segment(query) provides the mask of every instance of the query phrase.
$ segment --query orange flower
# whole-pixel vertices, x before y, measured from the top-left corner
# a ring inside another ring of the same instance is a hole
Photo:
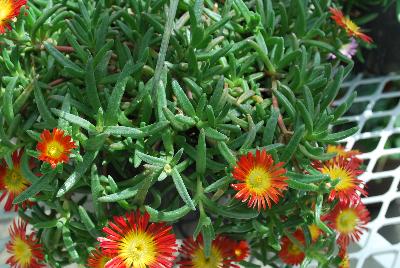
[[[294,243],[286,236],[284,236],[281,240],[281,249],[279,253],[278,254],[281,260],[285,263],[291,265],[297,265],[301,263],[305,257],[305,255],[303,251],[299,246]],[[304,235],[301,230],[297,230],[293,235],[293,236],[299,243],[300,244],[304,246],[305,242]]]
[[[324,221],[327,221],[329,226],[333,229],[337,231],[338,235],[337,242],[343,250],[347,247],[350,241],[358,241],[360,238],[360,236],[366,228],[365,225],[369,222],[370,218],[369,213],[365,206],[361,202],[353,206],[344,206],[339,203],[335,207],[331,212],[323,217]]]
[[[113,222],[109,222],[109,227],[104,227],[103,231],[107,234],[107,238],[99,237],[98,239],[104,255],[108,254],[114,257],[105,264],[105,268],[119,268],[142,267],[172,267],[175,258],[174,254],[176,251],[176,239],[175,235],[171,233],[172,227],[168,226],[164,223],[149,223],[150,215],[146,212],[143,216],[138,209],[136,212],[127,213],[126,216],[115,216]]]
[[[76,144],[72,140],[70,135],[64,136],[64,131],[56,128],[54,128],[52,133],[47,129],[42,132],[40,136],[41,140],[37,145],[37,149],[40,153],[39,160],[50,163],[53,170],[57,165],[59,163],[64,163],[69,161],[69,157],[71,150],[77,148]]]
[[[331,190],[328,200],[331,201],[338,197],[340,203],[344,205],[349,204],[357,204],[360,200],[360,196],[357,191],[363,195],[368,196],[366,190],[360,187],[364,183],[359,179],[357,177],[364,172],[358,169],[359,165],[355,159],[346,160],[340,156],[328,161],[322,163],[318,162],[314,162],[313,166],[317,169],[323,174],[328,175],[333,180],[339,180],[335,186],[333,190]]]
[[[354,162],[356,162],[360,165],[363,161],[363,160],[357,157],[360,155],[360,151],[356,150],[348,150],[347,152],[343,146],[337,145],[338,146],[332,145],[328,145],[327,148],[327,153],[336,153],[336,157],[342,156],[345,160],[349,160],[353,158],[354,158]]]
[[[87,266],[91,268],[104,268],[106,263],[113,258],[111,254],[105,254],[98,248],[97,248],[91,252],[87,262]]]
[[[8,30],[12,30],[10,23],[13,19],[19,15],[21,7],[27,4],[27,0],[0,0],[0,34],[4,34],[8,28]]]
[[[313,242],[317,241],[320,236],[322,233],[321,229],[315,224],[312,224],[308,226],[309,231],[310,233],[312,242]]]
[[[188,268],[238,268],[240,267],[232,263],[235,257],[232,251],[232,241],[228,238],[224,236],[218,235],[212,243],[211,248],[211,255],[207,259],[204,252],[204,244],[203,239],[200,234],[195,241],[192,237],[190,237],[185,239],[179,251],[182,255],[182,259],[177,263],[181,266],[179,267]]]
[[[338,25],[344,29],[350,37],[351,36],[356,37],[361,39],[368,43],[372,43],[373,41],[371,37],[363,33],[359,26],[358,26],[349,18],[344,16],[341,10],[333,8],[330,8],[331,17],[336,23]]]
[[[34,233],[32,233],[29,235],[26,234],[27,223],[21,220],[14,220],[12,225],[9,229],[11,239],[6,246],[7,252],[11,254],[11,257],[5,262],[12,267],[19,268],[36,268],[45,267],[45,265],[41,264],[44,258],[42,247],[42,245],[38,243],[38,239],[36,237]]]
[[[247,241],[243,240],[239,241],[232,241],[232,249],[233,253],[232,255],[233,259],[235,262],[239,262],[244,260],[248,257],[249,253],[249,245]]]
[[[8,196],[4,207],[5,211],[10,211],[14,208],[15,211],[17,211],[19,206],[17,204],[13,206],[13,202],[16,196],[17,196],[28,188],[32,184],[22,175],[20,167],[20,162],[23,153],[21,149],[20,151],[15,151],[12,155],[13,168],[9,168],[5,161],[0,162],[0,192],[2,192],[0,198],[0,202]],[[27,205],[32,204],[28,200],[21,203],[21,207],[25,209]],[[30,163],[30,168],[33,168],[33,162]]]
[[[232,188],[238,191],[235,196],[235,198],[240,199],[244,202],[248,200],[248,207],[257,207],[260,212],[261,206],[265,211],[267,202],[269,208],[271,208],[271,201],[278,203],[280,196],[283,196],[282,191],[287,189],[287,177],[283,176],[287,171],[281,167],[285,164],[282,161],[274,166],[274,161],[271,155],[267,154],[265,150],[261,151],[257,149],[255,157],[250,151],[246,156],[242,156],[235,167],[232,174],[235,179],[241,182],[237,184],[231,184]]]

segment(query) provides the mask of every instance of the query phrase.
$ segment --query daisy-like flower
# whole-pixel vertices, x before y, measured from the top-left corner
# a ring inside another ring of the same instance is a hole
[[[283,236],[281,240],[281,249],[279,253],[278,254],[281,260],[285,263],[291,265],[297,265],[301,263],[304,259],[305,255],[301,248],[290,240],[287,236]],[[304,235],[301,230],[298,230],[293,233],[293,237],[302,245],[304,246],[305,242]]]
[[[320,236],[322,233],[321,229],[315,224],[312,224],[308,226],[309,231],[310,233],[312,242],[313,242],[317,241]]]
[[[250,152],[246,155],[241,157],[235,166],[232,174],[234,178],[241,183],[231,184],[232,188],[238,191],[234,197],[241,200],[245,203],[248,199],[248,206],[253,208],[257,206],[258,212],[262,207],[265,211],[267,202],[270,209],[273,203],[271,202],[278,203],[280,196],[283,196],[282,191],[286,190],[288,185],[286,181],[288,177],[285,177],[286,170],[282,167],[285,162],[281,162],[275,165],[271,155],[264,150],[263,151],[257,150],[255,156]]]
[[[336,23],[338,25],[344,29],[347,33],[349,36],[359,38],[363,40],[368,43],[372,43],[373,41],[371,37],[363,33],[360,27],[354,23],[351,19],[343,15],[342,11],[338,9],[332,8],[330,8],[331,17]]]
[[[338,180],[338,182],[335,186],[330,192],[328,200],[331,201],[335,199],[339,199],[339,202],[344,205],[351,204],[357,204],[360,200],[360,196],[357,191],[363,195],[367,196],[367,191],[359,186],[364,184],[361,180],[357,178],[364,171],[358,169],[359,164],[355,158],[351,158],[349,161],[340,156],[332,159],[323,163],[317,162],[313,162],[313,166],[317,169],[323,174],[327,175],[333,180]]]
[[[360,151],[356,150],[346,150],[343,146],[337,145],[328,145],[327,148],[327,153],[336,153],[336,157],[342,156],[345,160],[349,160],[353,158],[354,158],[354,162],[360,164],[364,161],[361,159],[357,157],[361,154]]]
[[[38,241],[34,232],[29,235],[26,234],[27,223],[21,220],[14,220],[12,226],[10,226],[9,231],[11,239],[6,246],[7,252],[11,255],[6,262],[8,264],[12,267],[19,268],[38,268],[46,266],[40,263],[44,260],[42,245]]]
[[[233,267],[238,268],[238,266],[232,263],[235,257],[232,251],[232,240],[224,236],[219,235],[212,243],[211,248],[211,253],[208,259],[204,252],[204,243],[203,239],[200,234],[195,241],[192,237],[190,237],[185,239],[179,251],[182,257],[178,263],[180,267],[193,268],[229,268]]]
[[[358,241],[361,235],[366,228],[366,224],[368,223],[370,219],[369,212],[361,202],[356,205],[348,206],[341,205],[340,203],[336,205],[334,209],[330,213],[323,217],[323,218],[328,224],[331,228],[337,231],[338,235],[337,242],[343,250],[347,247],[350,241]]]
[[[244,260],[248,257],[249,253],[249,245],[247,241],[243,240],[239,241],[232,241],[232,248],[233,254],[232,254],[234,262],[239,262]]]
[[[20,167],[20,163],[23,152],[21,150],[13,152],[12,157],[13,167],[11,168],[3,161],[0,162],[0,192],[3,192],[0,196],[0,202],[5,199],[6,199],[4,207],[5,211],[10,211],[13,209],[17,212],[19,205],[13,205],[13,202],[16,196],[17,196],[28,188],[32,184],[22,175]],[[32,203],[28,201],[25,201],[20,204],[21,208],[25,208]],[[33,162],[30,163],[30,168],[33,168]]]
[[[109,226],[102,229],[107,236],[98,238],[103,254],[109,254],[114,257],[105,264],[105,268],[121,268],[140,267],[163,268],[172,267],[175,258],[174,254],[176,251],[176,236],[171,232],[172,228],[164,223],[149,223],[150,215],[146,212],[143,216],[138,209],[136,212],[127,213],[126,216],[115,216],[112,222],[109,222]]]
[[[10,23],[11,21],[19,15],[21,7],[27,4],[27,0],[0,0],[0,34],[5,34],[6,30],[10,30],[12,29]]]
[[[91,252],[88,259],[87,264],[88,267],[93,268],[104,268],[106,263],[112,259],[112,255],[103,253],[100,248],[97,248]]]
[[[342,45],[340,49],[339,48],[339,52],[345,56],[350,59],[357,53],[358,44],[354,38],[350,38],[350,43],[349,43]],[[332,53],[329,53],[328,58],[331,59],[336,59],[336,55]],[[330,144],[328,147],[331,146]],[[334,145],[333,147],[335,147]]]
[[[76,148],[77,146],[69,135],[64,136],[64,131],[56,128],[54,128],[52,133],[47,129],[42,132],[40,136],[41,141],[37,145],[37,151],[40,152],[39,160],[50,163],[52,168],[55,169],[58,163],[64,163],[69,161],[69,157],[71,150]]]

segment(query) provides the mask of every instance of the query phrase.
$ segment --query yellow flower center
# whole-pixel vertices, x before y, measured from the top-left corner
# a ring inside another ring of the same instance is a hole
[[[0,0],[0,26],[4,20],[5,21],[6,21],[11,13],[12,9],[12,6],[11,1],[7,0]]]
[[[358,30],[360,30],[359,26],[356,25],[352,20],[348,18],[344,18],[344,22],[349,32],[355,33],[359,33],[360,31]]]
[[[267,170],[263,167],[255,166],[249,173],[247,177],[246,183],[249,189],[257,194],[264,194],[266,190],[270,189],[271,183],[271,179],[270,175]]]
[[[240,257],[242,254],[242,250],[240,249],[235,249],[235,251],[234,252],[237,257]]]
[[[211,249],[211,253],[208,259],[205,255],[203,249],[204,248],[200,248],[195,251],[193,255],[193,267],[196,268],[221,268],[223,265],[223,258],[221,253],[219,249],[212,245]]]
[[[64,147],[59,143],[55,141],[53,141],[48,144],[47,143],[47,148],[46,153],[47,155],[53,158],[58,158],[62,155],[64,151]]]
[[[156,260],[157,251],[157,247],[153,237],[145,232],[141,231],[130,231],[120,242],[118,255],[123,259],[126,266],[129,267],[137,267],[144,268],[153,264]]]
[[[347,170],[341,167],[336,166],[332,166],[330,167],[324,166],[321,172],[326,175],[329,175],[332,180],[339,180],[334,189],[338,191],[347,189],[353,186],[352,181],[352,177]]]
[[[346,255],[342,260],[339,265],[340,268],[348,268],[350,267],[350,263],[348,255],[346,253]]]
[[[33,254],[32,253],[30,245],[25,242],[24,240],[19,237],[16,237],[12,248],[13,254],[18,264],[23,267],[29,267],[31,260]]]
[[[336,220],[336,227],[339,232],[344,234],[348,234],[354,231],[358,221],[358,216],[353,209],[346,209],[342,211],[341,211],[337,217]]]
[[[18,194],[24,191],[29,183],[22,175],[18,166],[14,166],[14,169],[8,169],[4,181],[5,187],[9,192]]]
[[[297,255],[301,254],[302,251],[301,250],[298,246],[293,243],[290,243],[289,247],[288,245],[288,251],[289,255]]]
[[[308,226],[309,228],[309,232],[310,230],[311,237],[313,241],[317,240],[320,235],[320,230],[317,226],[316,224],[312,224]]]

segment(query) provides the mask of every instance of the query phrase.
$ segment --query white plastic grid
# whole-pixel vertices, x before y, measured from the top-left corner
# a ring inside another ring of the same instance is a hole
[[[348,120],[351,124],[358,125],[361,129],[354,135],[344,140],[347,149],[358,149],[363,146],[369,147],[369,150],[361,155],[366,165],[366,172],[360,177],[369,187],[370,196],[362,199],[371,212],[372,220],[368,226],[368,230],[357,244],[351,247],[351,267],[360,268],[400,268],[400,262],[400,184],[400,143],[393,145],[396,140],[400,141],[400,75],[392,75],[384,77],[365,79],[360,75],[343,85],[341,98],[336,101],[334,105],[338,105],[347,99],[353,91],[357,91],[358,94],[350,111],[342,118]],[[368,123],[372,118],[373,124]],[[397,157],[392,157],[397,154]]]

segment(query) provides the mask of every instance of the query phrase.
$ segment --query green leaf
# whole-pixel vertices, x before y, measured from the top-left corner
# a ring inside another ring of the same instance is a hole
[[[49,183],[54,177],[54,173],[50,173],[43,175],[40,179],[35,182],[28,188],[14,199],[13,204],[18,204],[30,198],[35,196],[35,195],[43,190],[47,187]]]
[[[217,190],[224,187],[229,184],[229,183],[233,181],[230,177],[226,176],[228,177],[224,177],[214,182],[205,188],[204,191],[205,193],[209,193]]]
[[[98,201],[103,202],[115,202],[128,199],[133,197],[137,194],[139,186],[137,184],[136,186],[130,187],[119,192],[104,196],[98,198]]]
[[[228,139],[228,137],[220,132],[212,128],[208,127],[206,127],[205,129],[204,127],[206,137],[213,139],[217,141],[227,141]]]
[[[182,108],[184,112],[188,115],[192,117],[196,116],[196,114],[194,108],[190,102],[186,94],[183,90],[179,84],[176,80],[173,80],[172,83],[173,92],[177,98],[178,102]]]
[[[291,179],[288,179],[287,181],[289,188],[290,188],[302,191],[318,191],[319,187],[315,185],[310,183],[306,183]]]
[[[79,215],[81,220],[85,226],[87,230],[92,236],[92,237],[98,239],[96,238],[100,236],[100,234],[96,228],[96,227],[92,220],[88,214],[84,207],[80,206],[78,207]]]
[[[151,217],[151,221],[160,222],[173,222],[178,220],[182,218],[189,213],[192,209],[191,207],[185,204],[185,205],[177,209],[170,211],[159,211],[150,207],[151,206],[145,206],[146,210],[150,215]]]
[[[68,121],[73,124],[77,125],[89,131],[96,131],[96,127],[88,121],[87,120],[75,115],[60,110],[55,108],[51,108],[51,111],[58,116]]]
[[[145,154],[139,151],[136,152],[136,153],[138,157],[148,164],[157,166],[165,168],[163,167],[167,164],[169,163],[166,160],[159,158],[151,156],[147,154]]]
[[[243,219],[243,220],[255,218],[259,215],[258,211],[254,209],[250,209],[246,207],[239,206],[234,208],[229,208],[225,206],[216,203],[208,199],[207,197],[203,196],[202,201],[208,210],[211,212],[224,217],[236,219]]]
[[[51,43],[46,42],[45,41],[44,46],[48,52],[52,55],[59,64],[65,68],[66,67],[70,68],[71,70],[75,70],[80,76],[84,77],[85,73],[83,69],[78,66],[78,65],[74,63],[66,57],[54,47]]]
[[[305,128],[304,124],[303,126],[302,124],[301,126],[297,128],[294,134],[288,144],[286,148],[283,152],[280,160],[287,163],[295,152],[297,148],[304,136]]]
[[[196,210],[195,205],[188,192],[181,176],[177,170],[176,167],[174,167],[171,172],[172,177],[176,188],[183,201],[193,210]]]
[[[95,77],[93,60],[94,59],[90,58],[87,63],[86,68],[85,82],[86,86],[86,98],[89,103],[92,107],[94,111],[98,111],[101,106],[97,87]]]
[[[145,133],[139,129],[137,128],[128,127],[122,126],[110,126],[105,129],[104,133],[115,136],[119,136],[130,137],[136,139],[142,138],[148,135]]]
[[[236,165],[236,158],[232,151],[229,148],[225,142],[221,141],[217,143],[217,147],[219,151],[224,158],[229,164],[232,167]]]
[[[351,136],[356,133],[359,129],[358,125],[357,127],[353,127],[344,131],[339,132],[335,133],[329,134],[320,140],[322,142],[330,143],[339,141],[346,138]]]
[[[321,173],[317,174],[319,175],[314,175],[299,173],[294,172],[290,171],[287,171],[286,175],[289,179],[300,182],[305,183],[316,183],[326,179],[329,179],[330,177]]]
[[[34,43],[36,38],[36,34],[40,27],[57,11],[64,6],[64,5],[60,3],[58,4],[57,4],[48,9],[46,9],[36,21],[32,28],[31,33],[31,39],[33,42]]]
[[[204,175],[204,174],[206,170],[206,147],[205,134],[204,129],[201,129],[200,132],[198,139],[197,149],[196,164],[196,172],[199,174]]]
[[[59,190],[57,193],[57,197],[61,197],[62,196],[67,192],[74,186],[75,186],[91,165],[98,153],[98,151],[87,151],[83,157],[83,161],[77,164],[75,170],[67,179],[63,185]]]
[[[46,123],[49,128],[52,128],[56,126],[57,124],[56,120],[55,120],[50,111],[48,108],[47,104],[42,93],[42,92],[37,83],[34,83],[34,94],[37,107],[41,116]]]
[[[128,61],[123,68],[123,69],[119,76],[116,84],[108,101],[108,104],[105,116],[105,121],[106,125],[111,126],[116,125],[118,121],[118,114],[120,110],[120,106],[122,98],[124,94],[127,83],[130,76],[134,71],[134,67],[135,67],[131,61]]]
[[[268,145],[272,143],[276,127],[279,115],[279,111],[277,109],[273,108],[271,108],[271,115],[267,122],[266,126],[264,129],[263,133],[262,144]]]
[[[14,90],[18,79],[18,77],[13,77],[8,83],[7,88],[6,86],[5,93],[3,99],[3,105],[2,109],[4,116],[4,117],[9,125],[10,125],[14,118],[13,101]]]
[[[71,233],[69,229],[65,224],[62,228],[62,233],[63,237],[64,245],[69,255],[74,262],[79,262],[80,257],[75,247],[75,244],[73,240],[72,241]]]

